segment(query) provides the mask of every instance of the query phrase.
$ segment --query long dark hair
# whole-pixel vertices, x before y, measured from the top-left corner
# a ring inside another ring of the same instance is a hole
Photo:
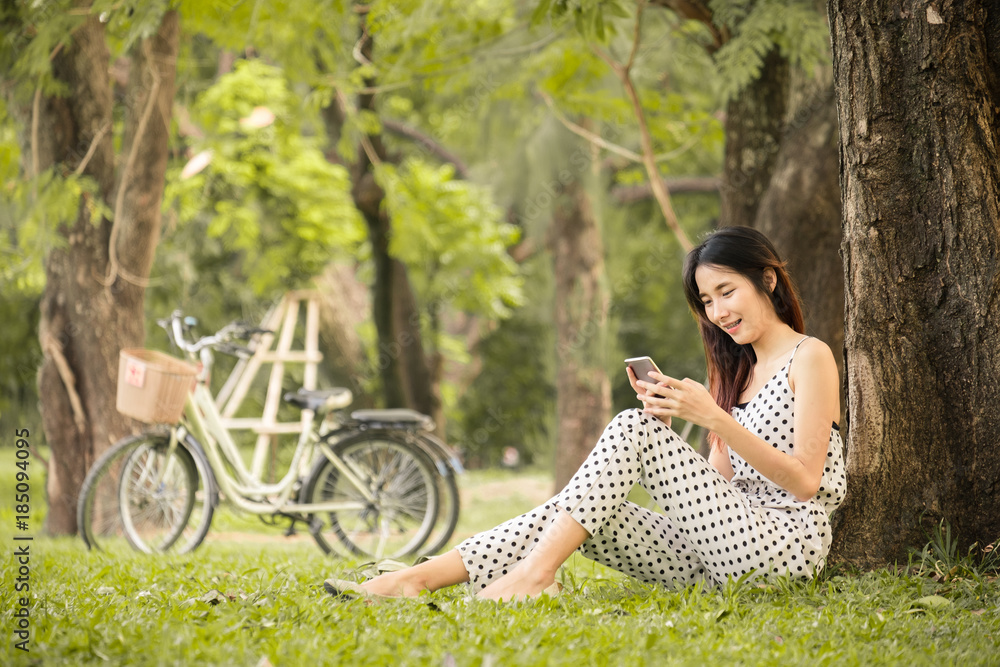
[[[697,267],[706,265],[736,272],[746,277],[757,290],[769,298],[779,318],[799,333],[804,333],[805,329],[799,297],[782,260],[768,238],[754,228],[735,226],[722,228],[712,233],[699,245],[689,252],[684,262],[683,275],[684,291],[690,307],[698,320],[705,349],[710,391],[717,404],[730,413],[749,384],[753,367],[757,360],[752,345],[739,345],[724,331],[708,319],[695,278]],[[765,269],[772,269],[778,279],[772,291],[766,281]],[[713,433],[710,440],[716,447],[722,443]]]

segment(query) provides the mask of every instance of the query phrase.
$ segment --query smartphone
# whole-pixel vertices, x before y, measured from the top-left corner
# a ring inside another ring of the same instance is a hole
[[[657,382],[652,378],[647,374],[652,371],[659,373],[661,372],[649,356],[642,356],[633,358],[625,359],[625,364],[632,369],[637,379],[652,382]]]

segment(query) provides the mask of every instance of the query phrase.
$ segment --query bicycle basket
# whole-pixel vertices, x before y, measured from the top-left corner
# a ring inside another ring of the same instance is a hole
[[[195,384],[197,369],[190,364],[158,351],[143,349],[125,349],[120,352],[116,408],[120,413],[146,423],[173,423],[179,420],[183,412],[186,396]]]

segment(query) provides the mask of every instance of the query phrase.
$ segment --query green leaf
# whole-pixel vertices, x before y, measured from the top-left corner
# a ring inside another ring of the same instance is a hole
[[[724,98],[731,98],[759,76],[764,59],[771,50],[776,48],[797,67],[809,72],[815,65],[829,61],[829,30],[826,23],[826,16],[807,0],[761,0],[751,4],[730,0],[717,0],[710,5],[715,13],[713,19],[716,24],[731,27],[734,36],[716,52],[715,59],[718,71],[724,82]]]
[[[596,6],[593,11],[593,34],[598,41],[603,43],[606,36],[602,9]]]
[[[553,0],[540,0],[531,15],[530,22],[533,25],[539,25],[548,15]]]
[[[926,609],[942,609],[953,605],[953,603],[948,599],[938,595],[928,595],[920,598],[914,601],[911,606]]]
[[[409,158],[399,169],[383,163],[376,171],[376,179],[386,194],[384,204],[393,222],[393,233],[390,243],[390,253],[405,263],[421,302],[428,305],[431,313],[446,306],[496,319],[508,316],[511,307],[522,301],[521,284],[517,269],[506,250],[517,238],[517,231],[503,220],[502,211],[492,203],[492,196],[486,188],[464,181],[454,180],[454,169],[449,165],[436,167],[416,158]],[[439,348],[443,349],[440,332],[432,330],[427,333]]]
[[[620,18],[629,18],[632,14],[616,0],[605,0],[601,7],[610,15]]]
[[[306,285],[336,254],[353,252],[365,237],[365,231],[350,194],[350,180],[345,168],[328,162],[321,151],[318,138],[303,135],[301,125],[313,122],[302,99],[294,94],[282,70],[257,60],[242,61],[198,97],[191,111],[204,133],[201,148],[212,150],[212,162],[190,181],[179,181],[177,172],[171,171],[166,205],[174,207],[181,222],[203,224],[208,237],[219,239],[226,249],[238,257],[249,284],[259,295]]]

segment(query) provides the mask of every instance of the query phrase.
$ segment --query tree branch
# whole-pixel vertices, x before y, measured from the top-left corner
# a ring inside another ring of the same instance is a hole
[[[33,185],[33,195],[37,202],[37,180],[39,175],[40,169],[38,150],[38,141],[41,92],[41,88],[37,87],[34,93],[32,108],[31,133],[31,153]]]
[[[378,155],[368,135],[362,132],[360,142],[370,162],[374,166],[379,166],[382,161]],[[345,118],[356,114],[357,111],[350,103],[339,88],[335,88],[335,95],[342,114]]]
[[[96,150],[101,139],[111,126],[110,120],[97,132],[92,140],[87,152],[77,167],[74,171],[74,175],[78,176],[82,174]]]
[[[642,156],[627,149],[607,141],[600,136],[574,123],[568,119],[557,109],[552,98],[541,89],[537,89],[537,93],[549,108],[553,114],[567,129],[597,146],[635,162],[642,162]]]
[[[679,177],[681,178],[662,179],[663,185],[671,195],[683,193],[718,193],[720,186],[720,180],[716,177]],[[630,204],[648,199],[653,196],[652,186],[646,182],[640,185],[628,186],[616,186],[611,189],[611,193],[617,202],[624,204]]]
[[[143,110],[121,177],[116,197],[113,222],[108,245],[109,259],[109,268],[108,273],[102,283],[105,287],[110,287],[119,275],[128,282],[141,287],[147,287],[149,283],[148,279],[133,275],[119,265],[117,253],[117,240],[121,230],[124,200],[129,180],[142,142],[141,138],[145,132],[150,117],[155,106],[160,85],[160,75],[155,66],[150,42],[148,37],[142,44],[149,67],[152,83],[146,106]]]
[[[47,332],[43,334],[41,341],[43,352],[51,357],[55,364],[68,396],[73,412],[75,424],[79,433],[84,434],[87,422],[80,397],[75,388],[76,378],[62,351],[62,347],[58,340]]]
[[[536,91],[553,113],[556,118],[569,130],[598,147],[637,163],[642,163],[642,156],[628,149],[609,142],[599,135],[571,121],[558,111],[553,99],[540,89]],[[699,141],[699,136],[694,136],[683,145],[671,151],[655,155],[654,161],[659,162],[675,158],[688,150]],[[602,163],[602,168],[608,166]]]
[[[709,51],[715,51],[728,41],[731,37],[729,28],[724,26],[720,27],[713,24],[713,13],[704,0],[651,0],[650,5],[672,9],[678,16],[703,23],[712,35],[713,47]]]
[[[464,180],[468,180],[468,167],[460,157],[450,151],[428,135],[410,126],[400,122],[388,119],[382,119],[382,124],[385,129],[398,135],[411,139],[442,160],[454,166],[457,175]]]
[[[29,453],[37,460],[38,460],[46,471],[47,473],[49,470],[49,460],[44,457],[34,446],[33,446],[29,448]]]
[[[652,139],[638,93],[630,76],[631,59],[626,67],[618,63],[602,50],[594,46],[594,51],[609,65],[621,82],[631,103],[639,125],[642,154],[642,162],[646,170],[652,190],[667,224],[686,253],[694,247],[680,226],[656,164]],[[634,29],[632,53],[636,52],[641,36],[640,26],[645,2],[639,2]]]
[[[637,14],[633,34],[633,42],[628,60],[623,69],[626,74],[630,72],[635,60],[641,40],[641,20],[646,4],[646,0],[640,0],[637,4]]]

